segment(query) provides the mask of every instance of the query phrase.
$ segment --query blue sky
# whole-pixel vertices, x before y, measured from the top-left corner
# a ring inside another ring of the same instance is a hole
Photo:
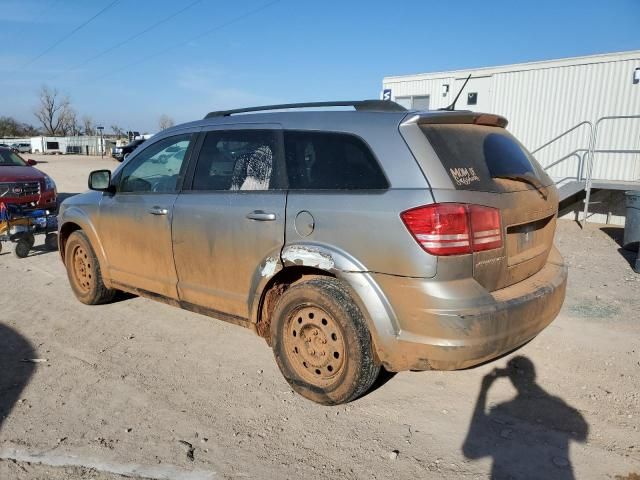
[[[117,48],[113,47],[192,3],[196,0],[120,0],[84,27],[37,59],[41,54],[115,0],[0,0],[0,115],[9,115],[36,124],[33,114],[40,86],[46,84],[69,96],[79,116],[88,115],[108,128],[114,123],[126,129],[155,131],[159,115],[166,113],[179,123],[202,117],[207,111],[266,103],[369,98],[378,98],[383,76],[494,65],[636,49],[640,47],[640,0],[534,1],[409,0],[390,2],[379,1],[235,0],[201,0],[168,21]],[[108,49],[113,49],[93,61],[87,61]]]

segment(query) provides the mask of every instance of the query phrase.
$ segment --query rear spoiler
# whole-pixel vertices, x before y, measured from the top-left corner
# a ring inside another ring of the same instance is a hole
[[[409,116],[406,120],[401,123],[408,124],[412,123],[420,125],[435,124],[472,124],[498,127],[503,128],[507,127],[508,122],[506,118],[499,115],[482,113],[467,111],[458,111],[448,112],[441,111],[437,112],[431,112]]]

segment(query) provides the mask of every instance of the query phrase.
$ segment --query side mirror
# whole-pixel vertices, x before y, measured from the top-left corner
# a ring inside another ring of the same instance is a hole
[[[106,192],[113,192],[114,190],[111,184],[111,170],[97,170],[93,171],[89,174],[88,185],[89,189],[92,190]]]
[[[29,159],[28,158],[27,163],[29,166],[33,166],[37,165],[38,162],[32,159]]]

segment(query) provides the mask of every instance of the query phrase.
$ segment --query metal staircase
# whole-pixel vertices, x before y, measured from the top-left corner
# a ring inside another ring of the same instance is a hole
[[[587,222],[589,214],[589,208],[592,189],[615,190],[640,190],[640,178],[630,181],[605,178],[593,178],[594,165],[597,154],[640,154],[640,150],[634,149],[598,149],[598,129],[602,123],[617,120],[640,119],[640,115],[623,115],[619,116],[605,116],[600,118],[594,123],[587,121],[580,122],[554,138],[532,151],[534,154],[555,143],[569,134],[583,127],[588,129],[588,148],[579,148],[543,168],[547,170],[572,158],[578,158],[578,170],[576,176],[558,179],[556,182],[561,202],[585,190],[584,208],[582,219],[583,224]]]

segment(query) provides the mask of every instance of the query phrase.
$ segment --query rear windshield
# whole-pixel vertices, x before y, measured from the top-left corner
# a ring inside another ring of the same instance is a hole
[[[546,186],[552,183],[548,177],[526,149],[507,131],[501,127],[461,124],[429,124],[420,127],[437,154],[456,188],[465,190],[504,191],[503,183],[493,181],[498,178],[505,178],[513,180],[520,178],[530,179]]]

